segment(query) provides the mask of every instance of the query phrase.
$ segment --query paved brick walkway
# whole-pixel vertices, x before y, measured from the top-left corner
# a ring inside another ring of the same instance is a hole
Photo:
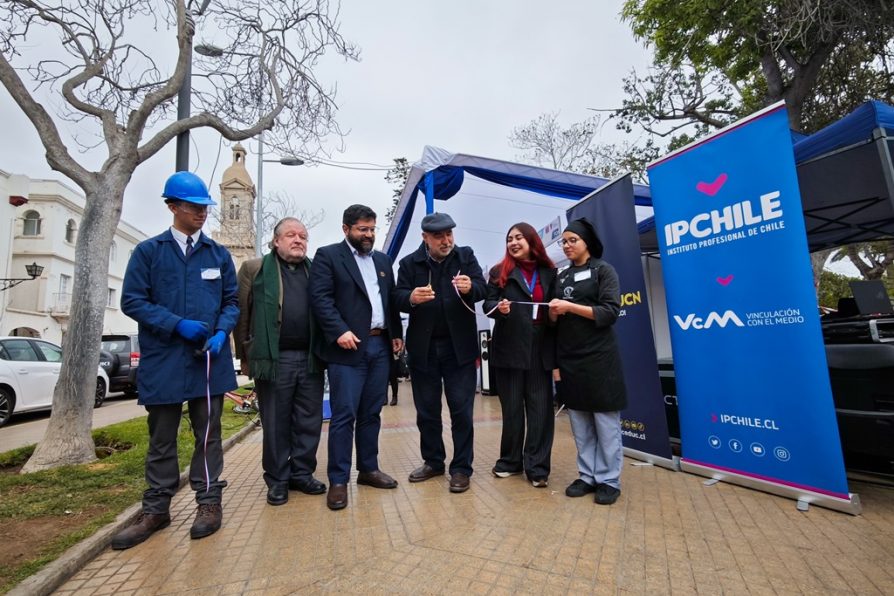
[[[210,538],[192,542],[188,536],[194,507],[191,491],[181,491],[172,503],[173,524],[131,551],[105,551],[62,587],[57,594],[279,594],[333,592],[354,593],[459,593],[482,594],[540,593],[651,594],[894,594],[894,490],[856,482],[850,489],[861,494],[865,511],[859,518],[814,507],[805,513],[798,512],[793,501],[722,483],[707,488],[700,477],[625,462],[621,500],[611,507],[596,506],[590,498],[565,498],[564,487],[576,478],[575,452],[566,415],[559,415],[549,489],[534,489],[521,477],[495,479],[489,472],[497,456],[500,431],[499,403],[495,397],[476,397],[475,475],[468,493],[449,494],[446,477],[412,485],[406,480],[408,473],[419,464],[418,439],[408,384],[403,384],[400,406],[384,408],[380,460],[382,469],[401,481],[396,491],[350,485],[348,509],[331,513],[322,497],[293,493],[287,506],[268,507],[260,468],[261,436],[258,432],[226,454],[224,528]],[[325,481],[325,435],[317,475]]]

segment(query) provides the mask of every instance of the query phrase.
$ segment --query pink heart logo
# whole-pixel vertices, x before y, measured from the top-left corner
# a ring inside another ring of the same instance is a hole
[[[725,287],[729,285],[733,279],[734,278],[733,274],[730,274],[725,277],[717,277],[716,280],[719,284]]]
[[[718,418],[716,414],[715,413],[711,413],[711,421],[712,423],[716,423],[718,420]]]
[[[717,194],[728,179],[727,173],[721,173],[713,182],[709,183],[701,181],[696,184],[696,189],[700,192],[712,197]]]

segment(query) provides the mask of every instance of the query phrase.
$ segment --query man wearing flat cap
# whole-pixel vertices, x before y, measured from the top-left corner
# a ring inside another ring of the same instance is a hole
[[[454,453],[449,465],[449,491],[459,493],[468,490],[473,458],[473,432],[472,413],[477,380],[475,362],[478,355],[477,326],[474,305],[485,298],[486,282],[471,247],[454,246],[453,228],[457,225],[448,214],[433,213],[424,217],[421,224],[423,242],[417,250],[400,260],[397,283],[394,292],[395,301],[401,311],[409,313],[406,347],[410,357],[411,380],[417,416],[423,464],[409,475],[409,482],[421,482],[444,474],[446,457],[441,416],[442,390],[445,395],[450,413]]]

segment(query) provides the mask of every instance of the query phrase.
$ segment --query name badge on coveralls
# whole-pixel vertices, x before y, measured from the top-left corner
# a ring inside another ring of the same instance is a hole
[[[220,268],[207,268],[201,270],[201,279],[206,280],[211,280],[220,279],[221,277]]]
[[[586,271],[579,271],[574,274],[574,282],[582,281],[591,278],[591,270],[587,269]]]

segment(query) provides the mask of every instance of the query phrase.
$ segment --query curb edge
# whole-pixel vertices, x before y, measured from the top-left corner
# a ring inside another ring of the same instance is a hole
[[[69,579],[87,563],[108,548],[114,535],[133,521],[143,508],[139,501],[125,510],[113,521],[99,529],[96,533],[69,548],[55,560],[39,571],[13,587],[7,594],[11,596],[48,596]],[[261,427],[249,422],[246,426],[223,442],[222,447],[224,454],[234,445]],[[188,481],[189,468],[187,467],[180,476],[181,489]]]

